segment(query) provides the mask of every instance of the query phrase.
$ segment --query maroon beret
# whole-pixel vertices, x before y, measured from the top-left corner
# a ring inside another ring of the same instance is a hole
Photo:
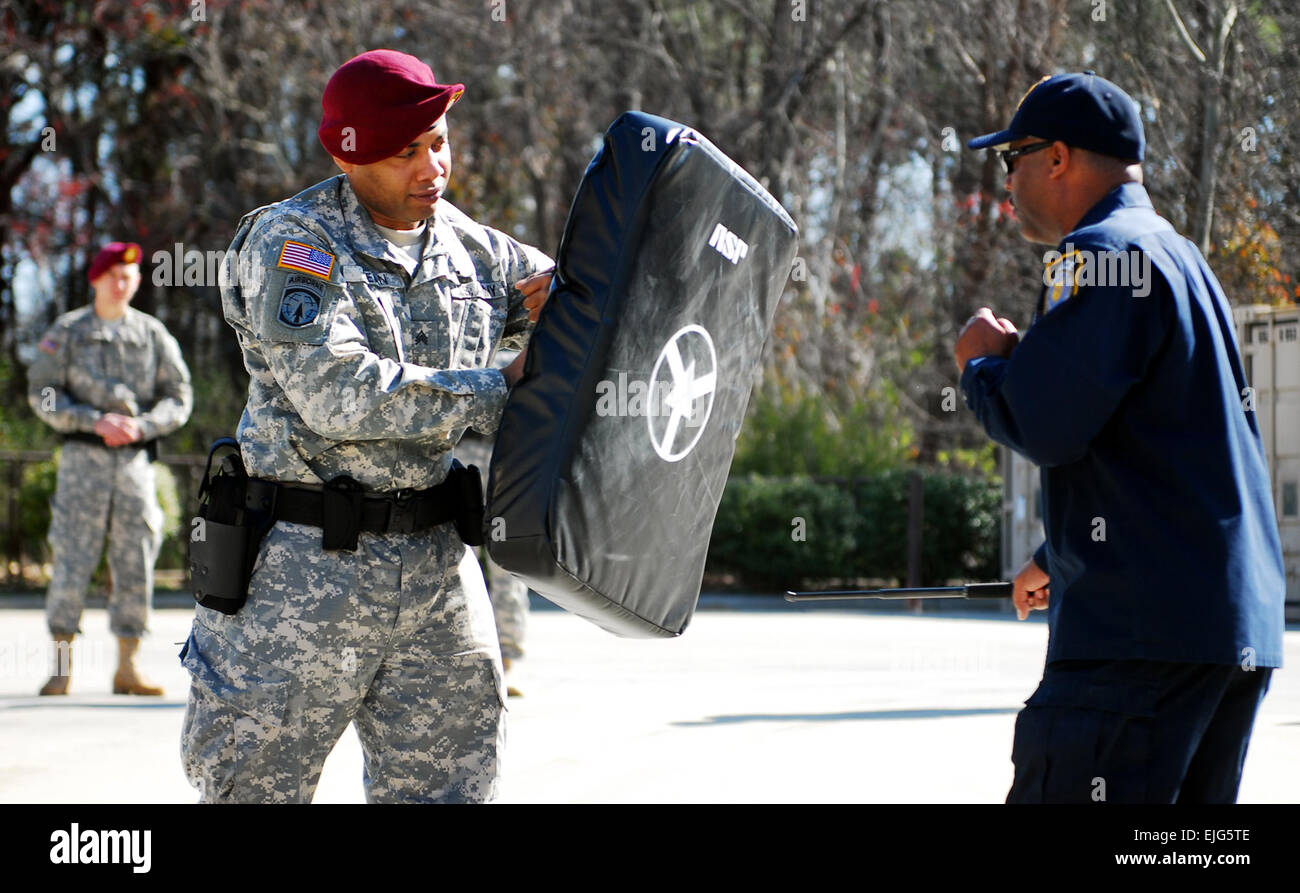
[[[111,267],[117,263],[138,264],[142,253],[139,244],[127,242],[111,242],[101,248],[94,258],[88,272],[88,278],[92,283]]]
[[[411,55],[387,49],[367,51],[344,63],[328,81],[322,99],[323,118],[317,133],[321,143],[332,156],[358,164],[369,164],[396,155],[439,119],[464,91],[463,84],[438,84],[430,67]]]

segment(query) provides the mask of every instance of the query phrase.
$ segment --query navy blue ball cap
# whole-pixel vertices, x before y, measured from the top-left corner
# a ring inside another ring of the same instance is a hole
[[[1020,102],[1008,129],[973,139],[967,145],[972,149],[999,147],[1018,139],[1036,137],[1126,160],[1142,161],[1146,143],[1137,103],[1118,86],[1090,71],[1045,77],[1029,89]]]

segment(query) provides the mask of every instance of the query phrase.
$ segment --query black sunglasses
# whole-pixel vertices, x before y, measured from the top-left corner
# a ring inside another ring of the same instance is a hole
[[[1009,176],[1013,173],[1016,159],[1024,155],[1032,153],[1053,145],[1052,141],[1044,141],[1030,144],[1013,149],[996,151],[995,153],[1001,165],[1005,175]]]

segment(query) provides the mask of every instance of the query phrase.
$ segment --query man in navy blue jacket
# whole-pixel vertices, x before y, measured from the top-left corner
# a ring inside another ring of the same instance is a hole
[[[1040,465],[1046,541],[1015,578],[1014,601],[1020,620],[1036,609],[1048,610],[1049,641],[1044,678],[1017,718],[1013,755],[1015,777],[1007,802],[1234,802],[1256,712],[1282,656],[1284,573],[1265,455],[1236,344],[1230,306],[1200,252],[1155,212],[1141,181],[1144,135],[1136,104],[1117,85],[1088,72],[1044,78],[1024,96],[1008,129],[970,141],[970,146],[998,150],[1023,237],[1056,248],[1045,254],[1044,284],[1032,325],[1021,340],[1011,322],[984,307],[965,325],[954,350],[966,399],[990,437]]]

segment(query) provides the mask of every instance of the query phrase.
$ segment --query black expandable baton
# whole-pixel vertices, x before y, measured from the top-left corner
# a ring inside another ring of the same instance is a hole
[[[848,600],[868,598],[891,599],[930,598],[1003,598],[1013,596],[1013,586],[1011,582],[965,584],[964,586],[859,590],[840,590],[801,592],[787,591],[784,598],[790,602],[828,600]]]

